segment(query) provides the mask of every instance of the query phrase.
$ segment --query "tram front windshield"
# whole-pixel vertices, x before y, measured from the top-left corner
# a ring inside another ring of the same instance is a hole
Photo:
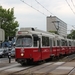
[[[32,45],[32,37],[30,36],[21,36],[17,38],[16,43],[16,47],[31,47]]]

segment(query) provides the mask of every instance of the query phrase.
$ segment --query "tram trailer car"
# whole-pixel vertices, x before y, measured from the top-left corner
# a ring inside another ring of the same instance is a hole
[[[16,56],[15,54],[15,59],[17,62],[22,64],[23,65],[27,63],[36,62],[52,58],[53,57],[58,57],[62,55],[65,55],[70,54],[74,52],[75,52],[75,40],[67,39],[65,39],[65,38],[58,35],[47,32],[32,28],[21,28],[20,31],[19,30],[16,34],[16,43],[15,52]]]

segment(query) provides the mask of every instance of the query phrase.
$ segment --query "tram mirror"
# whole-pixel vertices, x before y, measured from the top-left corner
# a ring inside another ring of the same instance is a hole
[[[34,34],[32,35],[35,41],[39,40],[39,39],[38,35]]]

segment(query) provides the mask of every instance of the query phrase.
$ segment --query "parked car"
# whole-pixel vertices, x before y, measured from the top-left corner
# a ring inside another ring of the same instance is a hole
[[[6,50],[4,48],[0,48],[0,57],[5,57],[7,54]]]

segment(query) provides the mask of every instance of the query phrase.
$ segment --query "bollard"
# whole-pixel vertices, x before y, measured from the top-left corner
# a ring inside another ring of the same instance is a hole
[[[9,63],[11,63],[11,52],[8,53]]]

